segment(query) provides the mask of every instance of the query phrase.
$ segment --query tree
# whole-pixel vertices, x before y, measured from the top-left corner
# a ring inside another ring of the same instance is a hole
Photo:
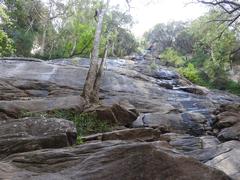
[[[41,30],[41,18],[42,14],[44,11],[44,7],[43,3],[37,0],[4,0],[4,4],[6,7],[7,11],[6,11],[11,21],[11,26],[3,26],[3,29],[14,42],[14,43],[16,50],[16,54],[22,56],[30,56],[34,41],[36,36]]]
[[[123,57],[129,55],[134,52],[136,52],[138,47],[138,43],[134,36],[133,37],[132,33],[122,28],[119,28],[116,37],[115,42],[112,43],[112,51],[113,55],[117,56],[118,57]]]
[[[99,12],[97,20],[97,25],[95,35],[93,48],[92,52],[90,65],[89,70],[87,74],[86,80],[84,86],[82,95],[86,101],[87,104],[92,103],[96,103],[96,102],[98,98],[95,92],[97,92],[93,89],[97,87],[95,86],[98,72],[99,68],[98,62],[99,48],[100,41],[103,23],[103,20],[108,8],[110,1],[111,0],[107,0],[106,5],[104,6],[99,10],[97,11]]]
[[[187,35],[182,32],[185,31],[187,23],[181,22],[171,22],[167,24],[163,24],[163,23],[155,25],[153,29],[148,32],[144,34],[144,37],[147,42],[148,45],[155,45],[155,49],[154,50],[158,55],[168,48],[172,48],[171,47],[175,48],[177,45],[176,43],[181,44],[183,44],[178,41],[184,41],[179,39],[181,39],[181,36],[179,35]]]
[[[123,57],[137,51],[138,44],[135,38],[128,29],[132,27],[133,21],[132,17],[129,13],[128,15],[128,9],[126,12],[122,12],[117,8],[113,10],[112,10],[106,15],[104,25],[103,35],[109,39],[111,39],[109,42],[109,55],[111,55],[117,57]]]
[[[99,65],[98,62],[99,48],[102,30],[104,19],[104,17],[108,9],[109,4],[111,0],[107,0],[106,4],[102,4],[102,7],[98,10],[97,17],[97,24],[94,41],[93,48],[91,56],[91,60],[89,70],[87,74],[87,75],[83,90],[82,95],[86,101],[87,105],[89,105],[95,103],[99,103],[99,94],[98,96],[99,91],[100,79],[102,72],[103,65],[105,58],[103,58],[99,69]],[[107,57],[107,52],[108,44],[106,44],[105,49],[104,57]],[[128,5],[129,4],[129,0],[127,0]],[[108,37],[106,43],[108,43]]]
[[[227,22],[229,26],[233,24],[234,23],[240,23],[238,22],[237,22],[240,16],[240,4],[238,0],[197,0],[197,2],[201,3],[214,7],[218,9],[220,9],[226,14],[231,15],[226,18],[222,19],[216,19],[216,21]],[[218,17],[221,18],[221,16]]]
[[[4,31],[0,30],[0,57],[4,56],[8,56],[12,55],[15,51],[14,47],[13,46],[13,42],[7,35]]]
[[[218,23],[220,27],[223,23],[225,26],[226,27],[219,32],[218,33],[217,38],[221,38],[225,31],[230,29],[229,28],[229,27],[234,31],[239,33],[239,26],[240,20],[239,22],[240,14],[240,2],[237,0],[197,0],[198,3],[201,3],[211,7],[215,10],[219,11],[220,13],[213,19],[210,22]],[[231,53],[231,57],[232,61],[238,59],[239,59],[240,55],[239,56],[240,46],[238,45],[233,49]]]
[[[13,47],[13,43],[12,39],[8,37],[8,36],[3,30],[2,26],[10,26],[11,24],[9,17],[6,12],[6,10],[2,4],[0,4],[0,56],[7,56],[11,55],[15,52],[15,48]]]

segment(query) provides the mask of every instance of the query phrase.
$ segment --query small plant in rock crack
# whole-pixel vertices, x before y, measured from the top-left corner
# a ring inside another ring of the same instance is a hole
[[[106,132],[111,130],[111,126],[106,121],[98,119],[97,116],[89,113],[79,113],[74,111],[68,110],[57,110],[52,112],[48,114],[52,117],[61,118],[69,120],[74,122],[76,126],[78,134],[78,136],[83,136],[92,134],[97,133],[101,133]]]
[[[80,145],[84,143],[81,137],[82,136],[77,136],[76,145]]]
[[[48,116],[49,115],[45,112],[31,112],[24,110],[23,110],[18,114],[18,118],[32,117],[36,117],[47,118]]]

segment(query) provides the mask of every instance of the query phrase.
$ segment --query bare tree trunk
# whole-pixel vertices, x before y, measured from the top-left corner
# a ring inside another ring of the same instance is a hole
[[[115,55],[115,44],[116,43],[112,42],[112,54],[114,57],[118,57]]]
[[[98,63],[99,48],[101,36],[102,28],[103,24],[103,20],[107,10],[110,0],[107,0],[107,3],[105,8],[101,10],[99,15],[98,17],[98,21],[95,36],[92,54],[91,61],[89,69],[84,86],[82,95],[86,101],[87,104],[94,103],[96,103],[93,101],[97,98],[91,98],[92,95],[94,90],[94,86],[98,71],[99,68]]]
[[[44,31],[42,37],[41,47],[40,51],[40,55],[43,56],[44,54],[45,47],[46,39],[47,28],[45,24],[44,29]]]
[[[77,41],[75,37],[73,44],[72,50],[71,51],[70,56],[71,58],[74,54],[76,47]]]
[[[97,103],[99,102],[99,98],[100,84],[104,69],[104,63],[107,57],[108,53],[108,41],[105,46],[104,52],[104,56],[102,57],[99,69],[95,80],[93,89],[92,93],[91,97],[92,95],[92,101]]]

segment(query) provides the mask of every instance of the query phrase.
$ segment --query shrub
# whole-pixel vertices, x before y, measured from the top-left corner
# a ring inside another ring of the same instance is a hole
[[[95,115],[86,113],[80,113],[82,114],[73,111],[65,110],[57,110],[50,113],[49,112],[49,116],[53,117],[66,119],[74,122],[76,126],[77,130],[79,136],[83,136],[96,133],[100,133],[108,131],[112,130],[111,129],[111,127],[106,121],[98,119]]]
[[[13,44],[12,38],[11,40],[6,33],[2,30],[0,30],[0,56],[8,56],[12,55],[15,51]]]
[[[172,48],[167,48],[160,56],[160,58],[165,60],[166,62],[171,64],[176,67],[182,66],[185,62],[184,63],[184,58],[185,57],[181,56],[181,54]]]
[[[188,63],[187,67],[184,67],[178,68],[178,72],[185,77],[191,81],[195,83],[201,82],[200,81],[199,71],[194,67],[195,66],[191,63]]]
[[[229,80],[226,84],[226,90],[232,93],[240,96],[240,83],[234,82],[236,81]]]
[[[149,67],[150,67],[151,70],[154,70],[158,69],[158,66],[155,61],[152,61]]]

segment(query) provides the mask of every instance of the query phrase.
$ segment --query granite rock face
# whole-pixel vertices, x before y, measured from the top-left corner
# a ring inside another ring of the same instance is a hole
[[[72,148],[33,151],[29,153],[23,153],[10,156],[4,160],[6,162],[0,170],[0,175],[5,178],[18,180],[22,179],[26,180],[31,179],[45,180],[46,179],[58,180],[65,179],[75,179],[88,180],[92,179],[101,180],[103,179],[108,180],[116,179],[123,180],[140,179],[144,180],[155,179],[164,179],[168,180],[175,179],[184,179],[189,180],[193,179],[200,180],[204,179],[209,180],[227,180],[230,178],[222,172],[202,164],[191,158],[182,156],[173,152],[161,142],[149,143],[127,143],[123,141],[107,141],[100,143],[92,143],[79,146]]]
[[[119,59],[107,59],[107,64],[102,81],[100,91],[101,106],[88,111],[97,114],[100,119],[108,119],[110,124],[116,124],[122,127],[106,133],[93,134],[82,138],[85,143],[76,147],[76,128],[72,122],[63,119],[40,117],[31,117],[31,113],[40,112],[47,112],[57,110],[74,110],[77,114],[83,111],[85,102],[80,96],[84,83],[89,65],[88,59],[63,59],[48,61],[44,61],[16,58],[0,60],[0,179],[23,180],[32,179],[41,180],[50,179],[54,180],[79,179],[143,179],[192,179],[240,179],[239,112],[240,98],[224,92],[208,90],[202,87],[196,86],[182,77],[171,69],[161,66],[154,70],[149,67],[151,62],[144,59],[134,61]],[[23,113],[28,113],[30,117],[24,118],[18,117]]]

